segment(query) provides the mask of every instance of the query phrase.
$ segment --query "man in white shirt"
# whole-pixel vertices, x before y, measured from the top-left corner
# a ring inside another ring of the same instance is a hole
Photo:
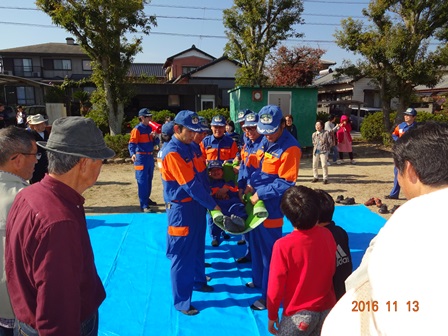
[[[397,210],[371,243],[358,270],[346,280],[347,292],[336,305],[326,319],[322,332],[322,336],[355,335],[440,335],[446,332],[446,303],[448,299],[447,274],[445,264],[448,253],[446,242],[448,235],[448,219],[446,215],[446,202],[448,198],[448,125],[429,122],[407,132],[394,144],[393,153],[394,161],[398,171],[398,179],[408,201]]]
[[[36,142],[32,136],[26,130],[11,126],[0,130],[0,239],[1,243],[0,256],[0,335],[13,335],[14,317],[6,285],[6,279],[4,263],[5,235],[6,219],[15,197],[20,190],[29,185],[27,181],[32,177],[35,165],[40,155],[37,150]]]

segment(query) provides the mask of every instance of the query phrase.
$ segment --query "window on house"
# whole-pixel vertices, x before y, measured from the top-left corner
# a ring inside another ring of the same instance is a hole
[[[35,103],[35,97],[34,88],[32,87],[16,87],[17,103],[21,105],[34,105]]]
[[[168,95],[168,106],[180,106],[180,96],[178,95]]]
[[[31,59],[14,59],[14,75],[22,77],[31,77],[32,75],[33,68],[32,61]]]
[[[201,98],[201,106],[202,110],[211,109],[215,108],[215,96],[213,95],[202,95]]]
[[[182,69],[182,74],[185,74],[197,69],[197,67],[195,66],[183,66]]]
[[[82,69],[85,71],[91,71],[92,69],[91,65],[91,61],[89,60],[82,60]]]
[[[43,61],[43,65],[45,70],[71,70],[71,60],[50,59],[49,59],[44,59]]]

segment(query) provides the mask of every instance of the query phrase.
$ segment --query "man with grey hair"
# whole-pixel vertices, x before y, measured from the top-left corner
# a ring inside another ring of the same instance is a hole
[[[0,335],[5,336],[12,336],[15,318],[13,312],[10,302],[6,284],[6,277],[4,263],[5,239],[6,220],[8,213],[16,195],[20,190],[29,185],[27,181],[32,177],[35,165],[39,156],[35,140],[27,131],[11,126],[11,127],[0,129],[0,238],[1,242],[0,257],[1,272],[0,283]]]
[[[48,173],[43,180],[30,186],[18,194],[11,208],[6,225],[6,238],[5,265],[9,293],[16,318],[15,332],[21,335],[77,335],[98,335],[98,309],[105,297],[105,291],[96,269],[83,206],[84,200],[82,193],[96,182],[100,172],[103,160],[114,156],[114,152],[106,146],[101,132],[90,118],[78,117],[65,117],[55,120],[48,142],[38,142],[38,145],[46,149],[49,163]]]

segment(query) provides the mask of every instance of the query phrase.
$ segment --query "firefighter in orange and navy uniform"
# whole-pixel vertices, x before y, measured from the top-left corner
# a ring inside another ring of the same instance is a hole
[[[258,168],[257,151],[263,137],[263,135],[259,134],[256,129],[258,122],[258,113],[250,111],[245,116],[245,120],[242,125],[242,129],[244,132],[245,143],[241,151],[241,162],[238,175],[238,185],[240,197],[244,194],[249,183],[250,186],[250,177]],[[251,260],[250,246],[251,232],[247,232],[244,236],[243,242],[245,242],[247,246],[245,255],[236,259],[237,263],[243,263],[250,262]],[[239,241],[238,244],[242,244]]]
[[[211,124],[212,134],[204,138],[200,146],[203,153],[207,161],[218,160],[225,162],[234,160],[238,153],[238,147],[235,141],[229,136],[225,134],[226,118],[221,115],[217,115],[212,118]],[[220,239],[222,234],[228,237],[218,226],[214,225],[210,217],[208,218],[209,233],[212,239],[212,246],[217,247],[220,243]]]
[[[141,122],[132,130],[128,147],[131,158],[134,164],[135,174],[138,187],[138,195],[142,211],[147,212],[151,212],[149,207],[157,204],[150,199],[154,169],[154,159],[153,155],[154,145],[159,145],[159,139],[155,137],[152,129],[149,125],[152,115],[147,108],[144,108],[139,111],[138,116]]]
[[[213,291],[213,287],[207,285],[205,279],[198,279],[197,265],[201,264],[203,268],[205,267],[203,258],[205,246],[203,231],[204,222],[197,220],[195,214],[203,212],[203,208],[220,211],[219,207],[210,195],[210,190],[206,188],[195,165],[195,156],[192,145],[195,132],[201,132],[197,114],[191,111],[183,110],[178,113],[174,120],[174,134],[171,140],[164,148],[162,154],[162,178],[164,190],[164,198],[167,202],[168,231],[167,236],[167,256],[171,261],[171,278],[174,307],[186,315],[195,315],[199,312],[191,303],[193,290],[208,292]]]
[[[283,215],[280,209],[281,199],[285,191],[296,183],[301,157],[301,151],[299,143],[288,131],[284,131],[285,127],[285,119],[280,108],[275,105],[267,105],[260,110],[257,132],[264,135],[257,152],[257,157],[259,164],[259,169],[252,174],[249,182],[252,189],[251,203],[255,204],[258,200],[263,200],[269,215],[263,224],[251,231],[251,241],[250,248],[252,259],[252,281],[245,286],[262,288],[261,298],[251,305],[251,309],[262,310],[266,309],[266,298],[270,263],[273,246],[276,240],[282,237]]]

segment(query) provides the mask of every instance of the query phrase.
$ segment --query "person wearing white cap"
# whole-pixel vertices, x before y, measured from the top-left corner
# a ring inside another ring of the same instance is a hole
[[[30,132],[34,137],[36,141],[47,141],[49,137],[49,134],[46,129],[46,125],[47,120],[40,114],[28,116],[28,123],[30,130]],[[42,147],[38,146],[38,152],[41,156],[37,163],[32,177],[29,183],[33,184],[42,180],[45,175],[48,171],[48,160],[46,154],[46,150]]]

